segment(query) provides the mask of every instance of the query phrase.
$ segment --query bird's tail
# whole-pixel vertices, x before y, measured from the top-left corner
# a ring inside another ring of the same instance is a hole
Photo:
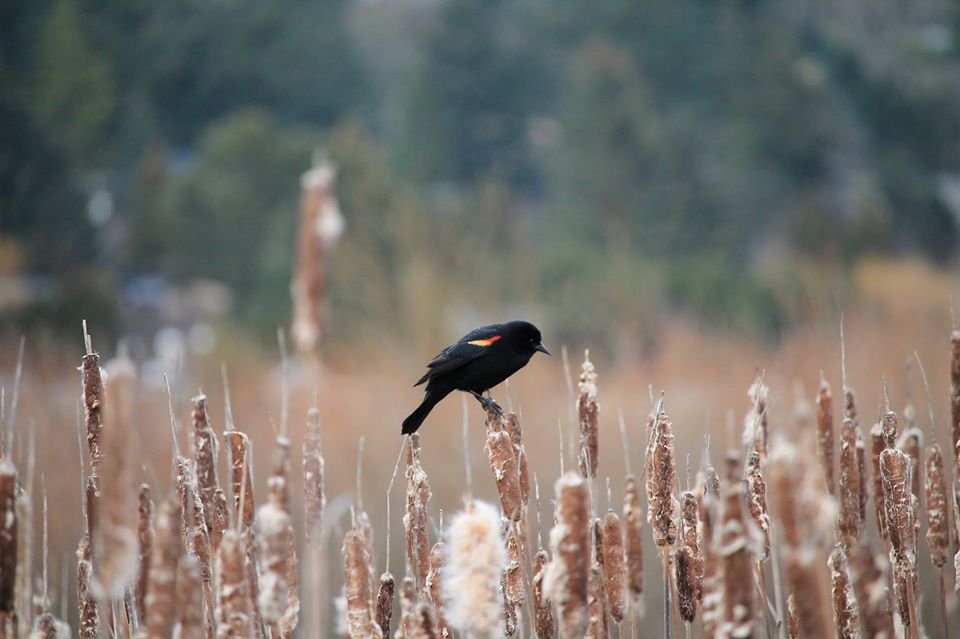
[[[422,402],[402,423],[402,435],[411,434],[417,431],[436,404],[446,396],[448,392],[440,392],[435,391],[427,393]]]

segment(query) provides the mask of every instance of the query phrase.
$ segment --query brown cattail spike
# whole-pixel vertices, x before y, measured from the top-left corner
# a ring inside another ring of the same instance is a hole
[[[748,494],[748,502],[752,519],[762,537],[762,544],[759,559],[764,561],[769,557],[770,549],[770,523],[767,504],[766,485],[761,465],[761,455],[754,450],[748,457],[746,475]]]
[[[428,508],[431,495],[427,474],[422,466],[421,459],[420,436],[415,433],[408,438],[406,480],[406,511],[403,518],[406,535],[407,560],[417,588],[422,587],[425,582],[429,568]]]
[[[842,639],[858,639],[861,635],[860,622],[858,606],[849,572],[846,553],[841,545],[837,545],[832,552],[828,561],[831,572],[832,595],[834,618],[838,632],[838,636]]]
[[[97,603],[90,592],[90,583],[93,577],[93,570],[91,562],[92,554],[89,539],[84,535],[78,545],[77,554],[77,571],[79,619],[79,635],[81,639],[100,639],[101,631]],[[139,619],[146,619],[143,615]]]
[[[837,525],[840,541],[844,549],[848,551],[856,544],[861,530],[860,509],[860,479],[856,448],[857,444],[855,427],[851,418],[845,418],[842,423],[841,430],[841,444],[839,490],[838,498],[839,504],[839,511]]]
[[[594,365],[589,359],[589,351],[586,351],[578,383],[579,395],[576,403],[580,435],[580,444],[578,457],[581,474],[585,477],[595,478],[597,473],[599,437],[598,425],[597,378]]]
[[[552,608],[544,593],[544,586],[543,582],[550,560],[548,552],[541,548],[534,557],[533,570],[533,608],[535,633],[538,639],[553,639],[555,622]]]
[[[833,399],[830,385],[822,375],[816,402],[817,448],[822,469],[828,490],[831,495],[835,494],[834,464],[834,433],[833,410]]]
[[[883,495],[886,523],[891,544],[891,559],[894,569],[894,581],[899,614],[905,627],[914,629],[917,622],[914,612],[917,590],[916,581],[917,577],[916,566],[913,500],[910,492],[909,459],[906,454],[896,448],[887,448],[880,456],[880,467],[883,484]]]
[[[676,541],[677,536],[675,502],[673,495],[676,482],[676,465],[674,451],[674,438],[672,430],[672,423],[665,413],[661,412],[657,416],[650,454],[650,465],[647,469],[652,481],[648,481],[648,504],[649,514],[648,519],[651,523],[654,540],[657,546],[672,546]]]
[[[224,533],[218,552],[217,573],[218,579],[217,626],[217,639],[251,639],[254,635],[254,619],[251,607],[251,598],[245,563],[247,555],[243,538],[237,530],[229,529]]]
[[[871,429],[870,433],[871,441],[871,472],[873,480],[873,493],[877,530],[881,539],[887,540],[888,538],[883,500],[883,488],[879,462],[881,454],[886,447],[886,443],[881,423],[877,422]]]
[[[355,528],[346,533],[343,547],[348,626],[350,637],[367,637],[380,636],[380,629],[375,623],[373,615],[373,593],[370,578],[370,560],[367,550],[367,545],[362,532]],[[264,619],[268,618],[266,611],[264,611]]]
[[[209,422],[207,399],[205,395],[199,394],[192,399],[193,448],[199,495],[203,505],[205,522],[213,551],[215,552],[224,529],[218,522],[227,520],[227,513],[220,510],[227,505],[216,498],[219,487],[217,475],[217,458],[218,448],[216,436]]]
[[[486,417],[486,445],[490,466],[494,476],[504,515],[513,521],[519,521],[523,512],[523,503],[519,479],[519,472],[512,442],[509,435],[504,428],[502,416],[492,407],[487,410]]]
[[[604,516],[602,531],[603,544],[602,561],[603,584],[609,613],[617,623],[621,623],[625,618],[629,601],[627,597],[625,554],[623,528],[619,517],[612,510]]]
[[[316,538],[320,533],[326,500],[324,483],[325,477],[325,463],[322,450],[319,408],[313,407],[308,410],[302,449],[303,456],[304,502],[305,513],[304,522],[304,530],[308,543],[314,543]]]
[[[165,501],[158,507],[155,524],[156,532],[151,560],[147,590],[145,623],[149,630],[150,639],[169,639],[172,634],[176,618],[177,568],[181,545],[180,524],[180,510],[173,501]]]
[[[138,618],[142,620],[146,620],[145,601],[148,590],[150,561],[154,539],[154,506],[149,485],[144,483],[140,487],[138,495],[137,528],[138,553],[137,572],[133,596]]]
[[[380,628],[381,634],[384,638],[390,637],[390,626],[392,617],[395,582],[393,575],[389,572],[385,572],[380,576],[376,602],[375,619],[376,625]]]
[[[754,571],[755,558],[750,540],[749,520],[744,517],[746,507],[743,482],[733,480],[726,488],[723,500],[722,516],[719,533],[719,553],[721,558],[724,599],[722,623],[720,629],[722,636],[745,638],[754,636],[757,616]]]
[[[953,328],[950,338],[951,348],[950,371],[951,384],[950,389],[951,421],[951,442],[954,450],[960,449],[960,330]]]
[[[17,471],[9,457],[0,457],[0,630],[3,624],[12,623],[16,607],[16,578],[19,541],[18,536],[19,525],[17,509]]]
[[[438,541],[431,550],[429,561],[429,570],[426,582],[426,589],[433,607],[437,625],[443,637],[451,636],[443,616],[443,574],[444,558],[446,554],[446,548],[444,542]]]
[[[204,601],[202,591],[202,580],[199,562],[194,555],[182,554],[180,560],[177,575],[177,600],[176,605],[177,639],[204,639],[208,636],[204,613]]]
[[[630,598],[633,603],[639,603],[643,590],[643,543],[642,536],[643,518],[639,483],[633,474],[628,474],[625,480],[623,515],[624,535],[627,577],[627,587]]]

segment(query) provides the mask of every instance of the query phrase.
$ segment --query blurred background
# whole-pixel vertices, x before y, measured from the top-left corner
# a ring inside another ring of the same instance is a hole
[[[5,334],[75,338],[80,315],[112,338],[124,334],[153,344],[161,327],[176,326],[202,352],[238,334],[273,348],[276,326],[288,326],[300,177],[320,152],[338,167],[336,190],[347,227],[330,265],[323,348],[332,359],[338,352],[431,351],[483,321],[523,315],[542,323],[551,344],[588,342],[623,361],[653,356],[665,317],[768,341],[857,303],[875,278],[955,272],[960,201],[960,6],[949,0],[855,2],[851,0],[671,0],[551,3],[541,0],[292,0],[272,4],[245,0],[7,0],[0,12],[0,325]]]
[[[298,451],[304,413],[318,390],[327,436],[329,494],[354,496],[358,436],[373,438],[365,457],[364,484],[375,525],[382,532],[383,495],[397,454],[391,435],[420,398],[410,387],[431,355],[478,324],[522,317],[537,322],[556,358],[538,357],[511,384],[511,398],[523,411],[532,467],[548,486],[559,473],[557,425],[573,439],[572,403],[559,354],[567,345],[574,377],[587,346],[600,373],[602,475],[623,476],[616,412],[624,410],[634,454],[642,447],[649,385],[665,389],[682,452],[700,465],[705,430],[723,441],[725,412],[747,410],[747,389],[761,369],[774,394],[769,413],[775,431],[788,427],[795,398],[812,401],[821,368],[839,389],[839,316],[844,313],[851,383],[859,390],[865,423],[873,417],[885,371],[897,410],[922,391],[903,366],[915,348],[927,362],[938,418],[947,415],[949,299],[960,293],[960,4],[955,0],[624,0],[551,2],[547,0],[4,0],[0,9],[0,383],[10,392],[19,337],[27,336],[22,400],[15,449],[21,468],[32,439],[38,441],[36,466],[61,502],[50,546],[63,554],[65,581],[80,525],[74,434],[83,317],[106,360],[124,339],[148,388],[138,414],[144,479],[163,485],[171,444],[160,374],[169,373],[183,424],[191,394],[206,389],[216,430],[224,423],[220,362],[230,370],[238,427],[249,431],[264,469],[281,405],[277,328],[290,329],[304,178],[311,167],[335,168],[333,191],[343,224],[338,242],[323,254],[319,383],[291,359],[291,436]],[[473,458],[478,495],[496,498],[485,464],[479,411],[470,403],[467,452],[462,449],[459,400],[442,404],[424,427],[424,465],[436,482],[433,508],[455,509],[464,487],[461,453]]]

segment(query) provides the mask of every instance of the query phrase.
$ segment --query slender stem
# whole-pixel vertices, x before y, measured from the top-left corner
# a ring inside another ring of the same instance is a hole
[[[943,566],[941,566],[938,571],[940,602],[940,607],[941,621],[943,633],[942,637],[949,637],[948,624],[948,620],[946,604],[946,598],[944,572]]]
[[[673,639],[672,626],[671,628],[672,612],[670,578],[668,551],[665,546],[663,553],[664,581],[664,639]]]

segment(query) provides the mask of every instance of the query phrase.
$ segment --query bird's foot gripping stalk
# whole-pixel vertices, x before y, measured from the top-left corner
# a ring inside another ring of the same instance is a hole
[[[485,396],[479,393],[473,391],[469,391],[478,401],[486,413],[492,411],[499,417],[503,418],[503,410],[499,404],[489,395]]]

